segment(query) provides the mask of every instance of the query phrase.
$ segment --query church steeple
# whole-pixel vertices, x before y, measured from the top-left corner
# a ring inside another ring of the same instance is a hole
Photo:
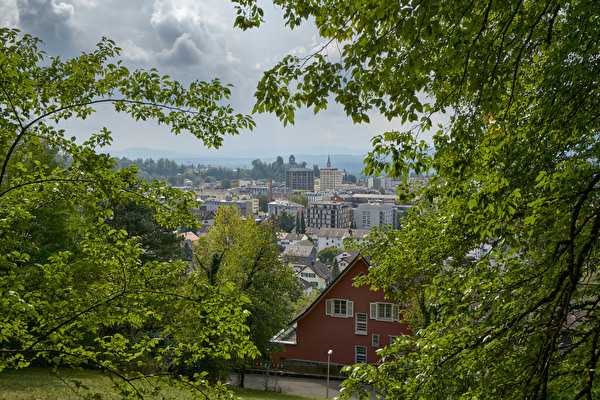
[[[331,168],[330,156],[328,154],[327,167],[327,168]]]

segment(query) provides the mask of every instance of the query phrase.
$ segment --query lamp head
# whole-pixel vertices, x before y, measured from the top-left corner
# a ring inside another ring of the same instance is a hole
[[[333,353],[333,350],[330,349],[327,354],[330,355]]]

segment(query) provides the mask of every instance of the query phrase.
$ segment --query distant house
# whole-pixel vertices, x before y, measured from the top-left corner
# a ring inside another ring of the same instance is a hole
[[[334,258],[337,260],[339,269],[341,271],[345,270],[359,255],[359,251],[352,249],[348,249],[350,250],[345,251]]]
[[[193,249],[193,245],[197,240],[198,242],[199,238],[195,233],[191,232],[187,231],[189,232],[184,232],[179,234],[178,236],[182,238],[181,246],[184,247],[187,245],[191,249]]]
[[[301,268],[297,275],[299,277],[304,280],[308,282],[315,288],[321,290],[325,289],[332,279],[332,275],[326,265],[318,260],[304,267],[305,268],[299,267]]]
[[[277,234],[277,241],[279,245],[285,247],[289,245],[295,245],[302,241],[306,241],[308,238],[306,235],[302,234],[282,232],[281,232]]]
[[[345,249],[344,240],[347,238],[352,238],[357,239],[358,243],[364,241],[371,232],[370,230],[359,229],[325,228],[317,228],[307,227],[306,234],[310,235],[314,240],[318,251],[322,250],[327,247],[336,247],[341,249]]]
[[[210,230],[214,223],[215,213],[211,211],[204,209],[196,209],[191,212],[201,224],[200,231],[197,233],[204,234]]]
[[[284,351],[273,355],[274,362],[305,363],[327,363],[327,352],[332,349],[331,364],[351,365],[357,363],[379,363],[377,349],[387,346],[398,336],[412,334],[410,327],[405,323],[398,322],[401,317],[399,304],[385,298],[383,291],[371,291],[369,285],[353,286],[356,277],[369,273],[369,264],[363,257],[357,257],[325,290],[308,308],[291,322],[288,328],[273,340],[284,345]]]
[[[282,254],[282,258],[287,262],[291,264],[295,267],[302,267],[309,264],[314,263],[317,259],[317,251],[313,243],[308,240],[303,240],[295,244],[291,244],[286,247]]]

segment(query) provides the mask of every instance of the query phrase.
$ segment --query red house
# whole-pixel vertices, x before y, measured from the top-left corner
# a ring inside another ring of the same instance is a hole
[[[383,291],[372,291],[368,285],[352,286],[356,277],[369,272],[369,263],[364,259],[358,256],[325,290],[307,309],[290,323],[290,327],[276,338],[277,342],[284,344],[284,352],[272,355],[275,362],[296,361],[316,363],[326,363],[329,349],[333,351],[330,362],[335,364],[350,365],[363,362],[370,363],[379,363],[379,358],[375,350],[388,345],[396,336],[412,334],[408,324],[398,322],[401,316],[399,306],[396,302],[385,298]]]

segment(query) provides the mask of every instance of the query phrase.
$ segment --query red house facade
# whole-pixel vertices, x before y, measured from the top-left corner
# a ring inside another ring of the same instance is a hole
[[[395,302],[385,298],[383,291],[371,291],[369,285],[353,286],[356,277],[369,272],[369,263],[362,258],[357,257],[327,288],[306,310],[292,321],[288,330],[278,336],[277,341],[284,345],[284,352],[272,355],[275,362],[292,361],[300,361],[318,363],[326,363],[329,349],[333,351],[330,362],[335,364],[350,365],[363,362],[370,363],[379,363],[377,349],[387,346],[396,336],[412,334],[408,324],[398,322],[401,316],[399,305]]]

